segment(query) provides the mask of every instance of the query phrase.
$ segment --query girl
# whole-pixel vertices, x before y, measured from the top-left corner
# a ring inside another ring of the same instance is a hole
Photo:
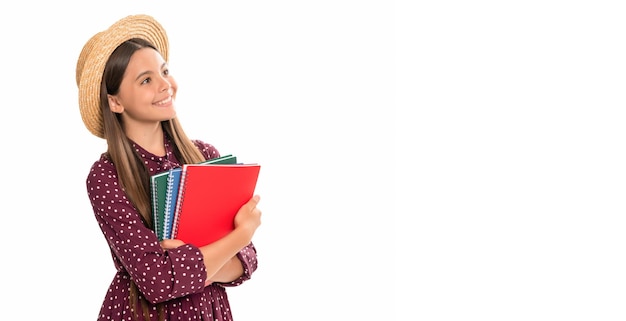
[[[195,163],[221,156],[215,147],[200,140],[189,140],[176,117],[175,104],[177,84],[167,68],[168,42],[164,28],[153,18],[146,15],[133,15],[119,20],[106,30],[95,34],[84,46],[78,60],[76,72],[81,116],[86,127],[93,134],[107,141],[107,150],[93,164],[86,180],[87,191],[96,219],[111,250],[112,259],[117,271],[110,285],[97,320],[233,320],[225,287],[236,286],[250,279],[257,266],[256,250],[251,240],[260,223],[261,212],[257,207],[260,198],[256,195],[239,210],[235,218],[235,229],[223,238],[209,245],[198,247],[173,239],[160,242],[152,229],[149,180],[151,175],[188,163]]]

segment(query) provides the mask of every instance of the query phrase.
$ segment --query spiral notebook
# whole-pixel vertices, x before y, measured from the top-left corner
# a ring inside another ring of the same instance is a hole
[[[154,226],[154,230],[158,237],[159,237],[159,241],[163,239],[162,235],[163,235],[165,215],[165,204],[167,196],[167,190],[169,171],[159,173],[151,176],[150,181],[151,198],[151,202]]]
[[[172,238],[171,232],[172,232],[173,223],[175,210],[179,188],[179,184],[182,172],[182,168],[178,167],[170,170],[168,175],[166,199],[165,199],[163,219],[163,228],[161,232],[162,239],[168,239]]]
[[[207,245],[221,238],[234,229],[234,218],[240,208],[253,197],[260,170],[260,164],[183,164],[173,225],[172,237],[197,246]]]
[[[172,238],[173,223],[179,189],[179,184],[182,172],[182,167],[178,167],[152,175],[150,179],[151,199],[152,210],[154,226],[154,230],[160,242],[164,239]],[[231,154],[207,160],[199,164],[235,164],[237,160],[236,156]]]

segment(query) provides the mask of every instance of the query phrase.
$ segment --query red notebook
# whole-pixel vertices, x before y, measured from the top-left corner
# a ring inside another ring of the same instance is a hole
[[[182,172],[175,212],[174,216],[173,237],[197,246],[203,246],[211,243],[221,238],[234,229],[234,218],[240,208],[253,197],[261,165],[255,164],[183,164]]]

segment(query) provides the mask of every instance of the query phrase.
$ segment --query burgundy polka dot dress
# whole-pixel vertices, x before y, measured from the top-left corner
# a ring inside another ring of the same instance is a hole
[[[257,267],[256,250],[252,242],[237,254],[243,265],[244,273],[240,278],[229,283],[214,283],[204,287],[206,275],[202,256],[198,248],[190,244],[171,250],[165,251],[161,249],[156,234],[144,225],[136,208],[132,205],[119,185],[116,170],[110,160],[103,155],[92,165],[86,181],[87,192],[93,208],[96,219],[111,250],[113,262],[117,270],[107,291],[98,317],[98,321],[109,320],[133,320],[129,302],[129,290],[131,278],[136,283],[141,293],[151,304],[151,320],[158,320],[157,303],[165,302],[166,320],[233,320],[225,287],[237,286],[248,280]],[[139,152],[151,175],[181,165],[174,155],[170,141],[166,139],[166,155],[162,157],[150,153],[135,143],[134,148]],[[215,147],[196,139],[196,144],[207,159],[219,157],[219,153]]]

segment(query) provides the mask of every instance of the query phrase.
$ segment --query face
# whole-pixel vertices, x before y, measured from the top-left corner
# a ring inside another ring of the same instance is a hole
[[[177,85],[173,77],[169,75],[168,66],[160,54],[152,48],[142,48],[133,53],[124,75],[117,95],[109,95],[109,104],[112,111],[121,114],[125,130],[130,128],[138,129],[142,127],[151,128],[158,126],[161,121],[172,119],[176,115],[174,103],[177,90]]]

